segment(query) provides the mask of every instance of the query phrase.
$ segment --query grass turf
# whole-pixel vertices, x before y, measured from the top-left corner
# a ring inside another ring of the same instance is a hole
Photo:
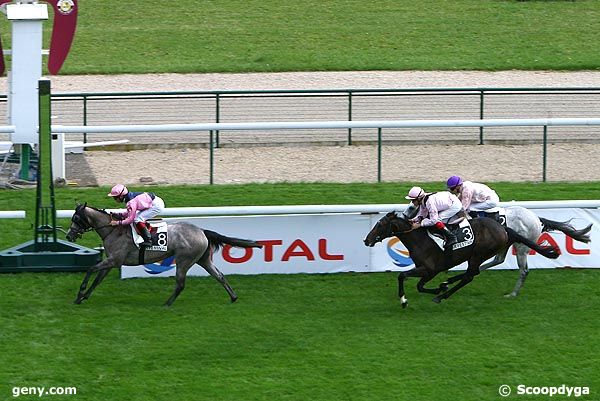
[[[120,281],[114,271],[87,303],[77,306],[72,304],[81,274],[14,274],[1,276],[0,337],[5,345],[0,368],[0,392],[7,400],[12,386],[77,386],[77,399],[96,400],[360,400],[495,400],[500,384],[540,386],[590,386],[593,395],[582,399],[597,399],[600,380],[597,374],[599,334],[596,317],[600,312],[599,272],[590,270],[533,271],[520,298],[507,300],[501,296],[512,287],[517,272],[501,271],[486,272],[440,306],[430,301],[431,296],[416,293],[416,280],[407,281],[408,308],[402,311],[396,297],[396,275],[392,273],[367,274],[230,276],[229,280],[241,299],[230,305],[225,291],[211,278],[190,278],[185,291],[171,309],[160,306],[174,288],[172,279],[136,279]]]
[[[184,0],[169,3],[167,7],[144,2],[125,2],[113,0],[79,2],[78,28],[72,48],[61,74],[171,73],[374,70],[494,70],[525,69],[582,70],[600,68],[600,56],[597,51],[600,33],[596,28],[600,15],[600,2],[593,0],[563,1],[520,1],[426,0],[417,2],[361,1],[318,1],[284,2],[273,0],[234,0],[225,2]],[[3,43],[9,43],[11,25],[5,23],[0,26]],[[51,24],[45,25],[45,41],[49,43]]]
[[[367,274],[230,276],[229,280],[241,300],[231,306],[222,287],[210,278],[189,278],[187,287],[171,309],[160,307],[173,290],[173,279],[136,279],[121,281],[113,271],[90,299],[78,307],[72,304],[83,274],[6,274],[0,276],[0,338],[5,345],[0,366],[0,393],[8,399],[14,386],[76,386],[80,399],[177,400],[365,400],[494,400],[500,384],[540,386],[590,386],[593,395],[581,399],[595,399],[600,383],[597,374],[599,332],[596,317],[600,311],[599,272],[591,270],[533,271],[519,299],[503,299],[515,283],[516,271],[488,271],[440,306],[430,301],[431,296],[415,293],[416,279],[406,282],[409,309],[401,310],[396,295],[396,273]],[[377,184],[285,184],[144,188],[157,190],[171,206],[271,204],[400,203],[411,183]],[[599,199],[599,183],[561,183],[529,184],[495,183],[495,187],[503,199]],[[27,208],[29,220],[4,220],[0,243],[10,245],[31,238],[34,191],[1,191],[0,210]],[[76,199],[103,207],[115,206],[106,199],[107,188],[73,189],[57,189],[57,208],[72,208]],[[89,246],[98,246],[99,239],[92,233],[85,237]],[[442,183],[425,183],[427,189],[442,189]],[[444,272],[432,284],[447,277]],[[53,396],[53,400],[74,398]],[[522,396],[518,399],[541,399]]]

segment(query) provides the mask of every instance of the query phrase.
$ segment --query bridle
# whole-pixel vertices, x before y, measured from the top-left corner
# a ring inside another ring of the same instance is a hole
[[[76,210],[72,217],[71,222],[76,226],[70,228],[74,235],[73,239],[81,238],[83,234],[90,231],[112,226],[109,224],[101,226],[95,227],[90,223],[88,217],[82,212],[85,210],[85,206],[77,210]]]
[[[406,231],[402,231],[394,229],[394,220],[392,216],[386,215],[381,220],[377,222],[377,225],[382,226],[382,230],[388,229],[383,233],[388,233],[392,235],[408,233],[408,232],[412,231],[412,227],[409,227]],[[383,236],[385,234],[378,234],[375,238],[375,242],[380,242],[389,235]],[[403,219],[400,217],[396,216],[396,219]]]

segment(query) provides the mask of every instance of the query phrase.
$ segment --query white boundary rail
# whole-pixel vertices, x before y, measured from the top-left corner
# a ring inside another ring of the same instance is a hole
[[[52,125],[52,132],[69,133],[137,133],[183,131],[212,131],[235,130],[263,130],[286,129],[308,129],[373,128],[407,128],[430,127],[481,127],[504,126],[579,126],[600,125],[600,118],[539,118],[537,119],[488,119],[466,120],[397,120],[387,121],[383,120],[365,121],[326,121],[304,122],[260,122],[238,123],[214,123],[180,124],[134,125],[79,126]]]
[[[169,124],[145,125],[70,126],[62,125],[52,125],[52,132],[69,133],[116,133],[141,134],[165,132],[191,132],[206,131],[210,132],[209,183],[213,185],[214,177],[213,133],[226,130],[269,130],[292,129],[345,129],[370,128],[377,129],[378,136],[377,175],[377,181],[381,183],[382,169],[382,130],[392,128],[447,127],[539,126],[543,126],[542,181],[546,182],[547,148],[547,126],[591,126],[600,125],[600,118],[538,118],[536,119],[488,119],[466,120],[397,120],[387,121],[383,120],[365,121],[325,121],[303,122],[264,122],[230,123]]]
[[[405,204],[364,204],[362,205],[309,205],[287,206],[241,206],[219,207],[188,207],[168,208],[160,215],[166,217],[216,216],[249,215],[307,214],[359,213],[373,213],[388,212],[393,210],[402,211],[409,205]],[[520,206],[532,209],[586,208],[600,208],[600,200],[562,200],[560,201],[544,201],[500,202],[500,206],[506,207],[511,206]],[[74,210],[57,210],[57,218],[70,218],[73,214]],[[109,209],[109,211],[120,211],[116,209]]]
[[[169,217],[212,216],[257,215],[300,214],[321,214],[344,213],[374,213],[387,212],[392,210],[403,211],[408,204],[363,204],[361,205],[309,205],[287,206],[239,206],[217,207],[184,207],[166,208],[162,216]],[[504,207],[515,206],[520,206],[532,209],[584,208],[600,208],[600,200],[562,200],[560,201],[521,201],[501,202],[500,205]],[[25,218],[25,211],[0,211],[0,218]],[[74,210],[57,210],[57,218],[71,218]],[[111,211],[124,211],[119,209],[107,209]]]

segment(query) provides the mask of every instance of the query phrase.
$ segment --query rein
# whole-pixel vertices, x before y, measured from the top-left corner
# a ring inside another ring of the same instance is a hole
[[[87,216],[82,212],[78,212],[73,216],[73,220],[81,229],[78,233],[80,236],[87,232],[92,231],[92,230],[97,231],[103,228],[112,227],[110,223],[105,225],[97,226],[92,225],[89,220]],[[103,239],[109,236],[114,230],[105,237]]]
[[[389,232],[392,234],[404,234],[414,230],[412,228],[412,227],[407,230],[402,231],[396,230],[393,229],[393,220],[394,219],[390,218],[388,223],[389,225]],[[396,217],[396,219],[401,219],[398,217]]]

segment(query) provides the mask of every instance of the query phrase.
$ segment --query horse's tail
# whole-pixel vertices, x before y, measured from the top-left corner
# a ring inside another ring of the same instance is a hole
[[[226,244],[236,247],[248,248],[251,247],[262,248],[263,245],[255,241],[247,239],[243,239],[225,236],[220,234],[213,231],[204,229],[204,233],[213,249],[217,250]]]
[[[564,222],[559,222],[546,219],[541,217],[539,218],[543,225],[542,230],[543,232],[554,231],[561,231],[566,235],[578,241],[586,243],[590,242],[591,240],[589,233],[592,227],[592,224],[590,224],[586,227],[582,229],[578,230],[573,227],[570,223],[571,220]]]
[[[555,247],[550,245],[544,246],[538,245],[537,243],[526,238],[517,233],[515,230],[505,227],[505,229],[508,234],[509,240],[514,243],[514,242],[523,244],[536,251],[542,255],[548,258],[555,259],[560,256],[560,250]]]

